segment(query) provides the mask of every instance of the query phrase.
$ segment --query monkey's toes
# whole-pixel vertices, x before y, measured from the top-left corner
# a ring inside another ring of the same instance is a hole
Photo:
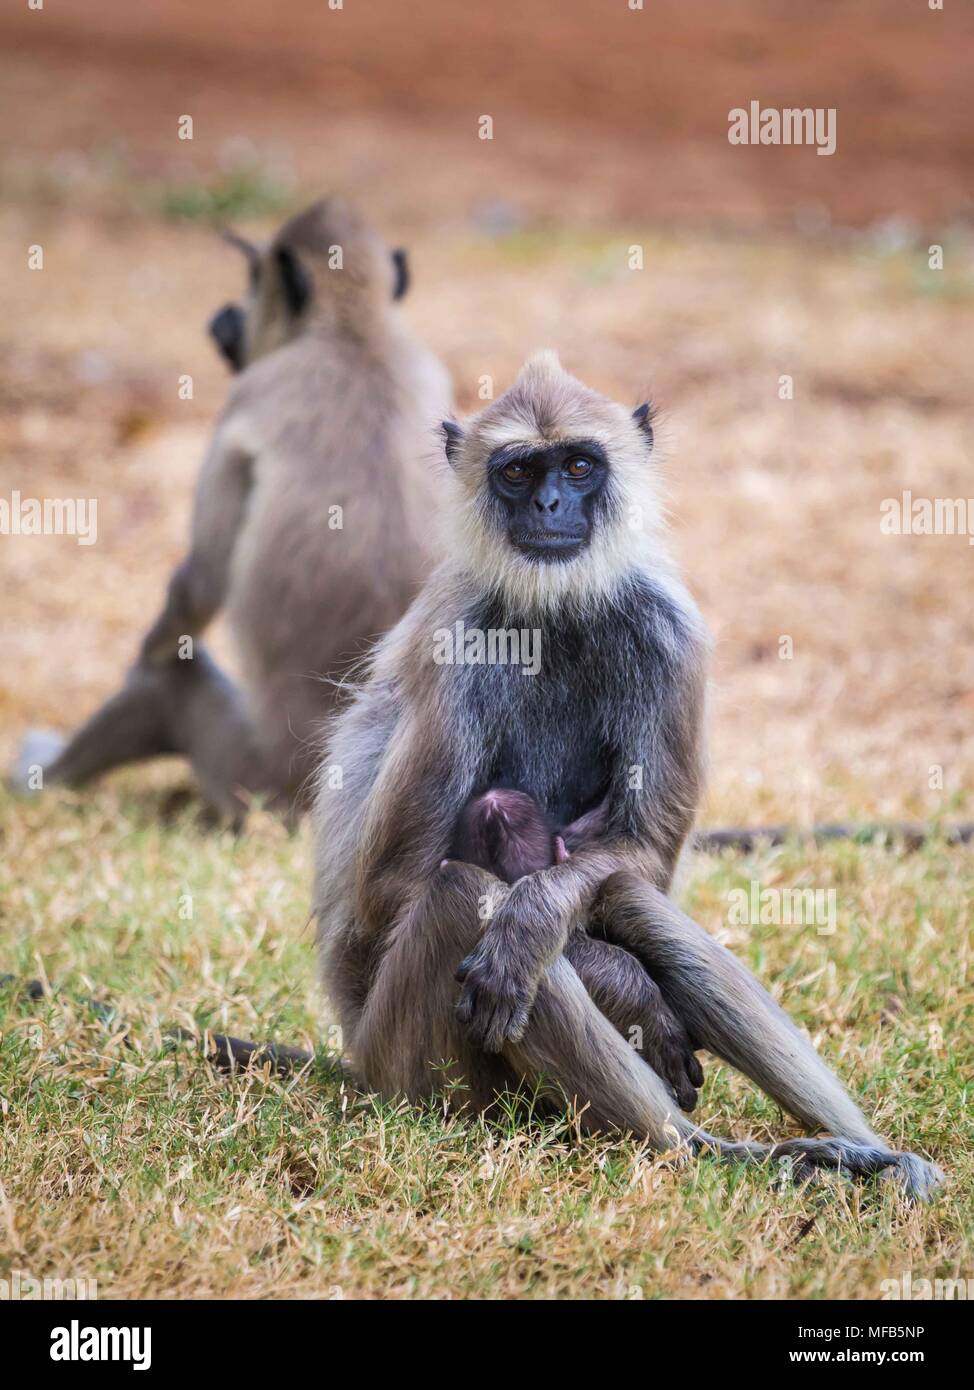
[[[667,1084],[681,1109],[688,1113],[694,1109],[698,1101],[697,1091],[704,1083],[704,1074],[701,1064],[691,1048],[689,1040],[681,1027],[675,1026],[658,1041],[655,1053],[652,1047],[644,1054],[647,1061]]]
[[[692,1112],[698,1102],[697,1087],[702,1084],[702,1073],[700,1081],[696,1080],[686,1056],[674,1060],[671,1066],[664,1073],[669,1082],[675,1098],[681,1109],[687,1113]]]
[[[883,1180],[898,1184],[912,1200],[920,1202],[929,1201],[946,1179],[945,1173],[936,1164],[929,1162],[910,1152],[896,1153],[896,1162],[882,1173]]]

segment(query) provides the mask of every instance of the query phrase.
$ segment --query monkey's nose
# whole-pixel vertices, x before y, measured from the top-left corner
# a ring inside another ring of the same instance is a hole
[[[549,502],[543,494],[534,498],[534,503],[537,509],[544,514],[546,512],[553,513],[558,509],[560,498],[556,495]]]

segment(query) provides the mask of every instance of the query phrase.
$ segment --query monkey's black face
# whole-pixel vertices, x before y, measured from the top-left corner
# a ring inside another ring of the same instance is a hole
[[[604,502],[609,467],[602,447],[591,441],[575,441],[532,452],[521,446],[499,448],[488,461],[489,485],[505,519],[510,544],[522,554],[541,563],[565,562],[579,554],[590,541],[593,525]]]
[[[244,314],[240,307],[234,304],[226,304],[213,316],[208,325],[208,330],[215,342],[218,350],[234,372],[241,371],[243,364]]]

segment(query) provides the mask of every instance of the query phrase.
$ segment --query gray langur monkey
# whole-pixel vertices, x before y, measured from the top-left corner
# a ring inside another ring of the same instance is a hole
[[[263,249],[230,234],[226,235],[246,256],[250,283],[243,306],[227,305],[211,321],[210,332],[236,375],[197,484],[190,551],[171,579],[166,600],[123,687],[65,745],[42,752],[43,782],[77,786],[118,765],[169,753],[188,757],[212,809],[239,822],[249,793],[260,793],[283,808],[299,807],[305,795],[320,722],[333,703],[334,689],[320,678],[340,671],[400,616],[418,588],[427,560],[425,533],[431,497],[427,459],[444,409],[452,408],[447,372],[400,320],[397,304],[408,282],[405,254],[390,250],[356,211],[341,199],[329,197],[290,219]],[[196,640],[219,610],[225,610],[241,662],[245,690],[239,691]],[[40,743],[27,739],[14,778],[21,783]]]
[[[388,1097],[424,1098],[449,1085],[471,1105],[487,1108],[498,1091],[519,1085],[579,1106],[584,1127],[633,1131],[661,1151],[712,1152],[727,1161],[788,1157],[796,1174],[823,1167],[861,1176],[892,1169],[913,1196],[926,1196],[942,1177],[932,1163],[887,1147],[805,1037],[737,959],[676,907],[669,896],[676,860],[691,828],[702,789],[702,723],[709,638],[661,542],[650,410],[627,411],[566,374],[552,353],[532,358],[510,389],[465,425],[445,424],[448,553],[402,620],[377,646],[367,680],[332,727],[315,802],[315,902],[322,973],[359,1083]],[[700,1130],[675,1106],[663,1076],[628,1042],[603,1001],[613,982],[605,965],[599,999],[572,958],[572,944],[584,936],[625,943],[693,1041],[741,1070],[817,1135],[772,1145],[728,1142]],[[469,799],[494,787],[518,788],[538,802],[553,825],[566,825],[608,799],[606,831],[566,859],[507,884],[484,868],[445,859]],[[505,661],[487,662],[475,639],[447,659],[443,633],[537,632],[542,642],[537,675]]]

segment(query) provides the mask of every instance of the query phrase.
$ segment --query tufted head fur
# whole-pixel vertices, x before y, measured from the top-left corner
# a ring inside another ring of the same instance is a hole
[[[447,421],[443,426],[452,482],[452,495],[447,517],[446,538],[456,562],[484,588],[501,594],[522,611],[544,609],[563,603],[587,604],[607,598],[628,572],[651,568],[657,574],[668,566],[661,540],[662,518],[650,407],[640,407],[635,414],[582,383],[563,369],[556,354],[546,350],[531,357],[509,389],[463,426]],[[545,564],[516,551],[510,543],[487,484],[488,462],[499,448],[545,447],[577,441],[599,445],[608,463],[608,477],[589,542],[582,552],[563,564]]]
[[[266,245],[258,246],[235,234],[226,232],[226,239],[245,254],[249,269],[249,286],[240,309],[229,306],[241,327],[236,366],[243,367],[308,331],[321,327],[330,334],[343,333],[361,338],[367,336],[409,285],[404,251],[390,251],[378,235],[351,205],[338,196],[322,199],[289,219]]]

